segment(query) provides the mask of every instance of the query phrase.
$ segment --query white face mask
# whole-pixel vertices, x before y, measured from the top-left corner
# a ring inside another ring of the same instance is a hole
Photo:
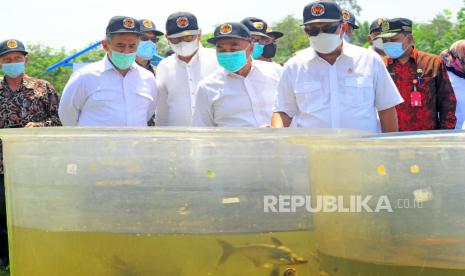
[[[342,41],[340,34],[335,34],[321,33],[317,36],[310,36],[310,46],[317,52],[323,54],[328,54],[334,52],[341,43]]]
[[[372,45],[377,49],[382,50],[384,50],[383,40],[382,38],[378,38],[372,41]]]
[[[197,39],[191,42],[181,42],[177,44],[174,44],[168,41],[171,48],[176,54],[176,55],[184,57],[189,57],[193,55],[199,48],[199,42]]]

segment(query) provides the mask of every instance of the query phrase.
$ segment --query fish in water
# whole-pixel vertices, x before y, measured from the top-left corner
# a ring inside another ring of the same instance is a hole
[[[241,246],[234,246],[227,242],[222,240],[217,240],[223,250],[223,254],[219,260],[218,265],[223,264],[227,259],[233,255],[240,255],[244,256],[252,262],[257,268],[262,266],[266,267],[273,266],[273,271],[279,270],[279,265],[295,265],[308,263],[308,261],[293,252],[282,244],[282,242],[275,238],[272,238],[273,244],[256,244]]]

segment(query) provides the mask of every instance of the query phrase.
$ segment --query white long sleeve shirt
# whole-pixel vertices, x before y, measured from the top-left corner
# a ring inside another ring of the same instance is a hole
[[[60,119],[64,126],[129,126],[138,127],[147,126],[148,120],[152,117],[155,112],[157,95],[157,91],[155,79],[152,73],[134,63],[130,68],[126,76],[120,74],[106,56],[103,60],[84,67],[73,74],[66,86],[60,101],[59,110]]]
[[[215,49],[200,48],[189,63],[182,62],[175,54],[161,61],[157,68],[157,76],[156,80],[159,94],[156,116],[156,126],[191,126],[192,122],[192,118],[196,105],[196,94],[198,83],[203,79],[220,68],[217,61]]]

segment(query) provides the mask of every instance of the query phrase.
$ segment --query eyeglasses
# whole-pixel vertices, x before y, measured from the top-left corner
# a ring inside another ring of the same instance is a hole
[[[177,38],[169,38],[169,41],[174,44],[177,44],[181,42],[190,42],[194,41],[197,37],[197,35],[187,35],[189,36],[185,36]]]
[[[340,26],[339,24],[337,25],[327,25],[320,28],[319,27],[311,26],[313,27],[306,26],[304,30],[310,36],[317,36],[320,32],[331,34],[335,33],[339,28]]]
[[[261,38],[256,37],[252,37],[252,43],[259,43],[261,45],[267,45],[272,43],[272,40],[270,38],[260,37]]]
[[[153,42],[153,43],[157,43],[159,40],[159,38],[158,37],[150,38],[147,36],[144,35],[140,37],[140,40],[143,41],[149,41],[149,40]]]

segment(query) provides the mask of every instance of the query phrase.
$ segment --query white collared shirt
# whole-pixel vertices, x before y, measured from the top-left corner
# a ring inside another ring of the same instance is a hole
[[[332,66],[318,55],[313,49],[306,49],[288,61],[285,65],[274,110],[276,112],[284,112],[293,119],[291,126],[309,128],[343,128],[375,132],[379,132],[379,123],[377,117],[377,111],[383,111],[404,102],[385,66],[381,58],[376,53],[349,43],[344,43],[342,53]]]
[[[465,79],[462,78],[456,75],[452,72],[448,70],[448,74],[452,85],[454,90],[457,101],[456,113],[455,114],[457,118],[456,130],[457,129],[465,129]]]
[[[272,63],[254,60],[252,68],[246,78],[239,75],[220,69],[214,74],[203,80],[199,85],[197,96],[197,104],[193,121],[193,126],[204,127],[262,127],[271,123],[272,111],[282,70],[280,66]]]
[[[192,122],[192,118],[196,105],[196,94],[198,83],[203,79],[220,68],[216,56],[216,50],[204,48],[201,45],[198,51],[189,63],[182,62],[175,54],[161,61],[157,68],[157,84],[159,97],[156,115],[156,126],[191,126]]]
[[[157,90],[154,75],[147,70],[134,63],[130,68],[126,76],[121,75],[114,67],[106,55],[103,60],[84,67],[73,74],[66,86],[63,92],[59,107],[59,113],[60,119],[64,126],[118,126],[122,127],[129,126],[139,127],[146,126],[149,120],[155,112],[157,95]]]

